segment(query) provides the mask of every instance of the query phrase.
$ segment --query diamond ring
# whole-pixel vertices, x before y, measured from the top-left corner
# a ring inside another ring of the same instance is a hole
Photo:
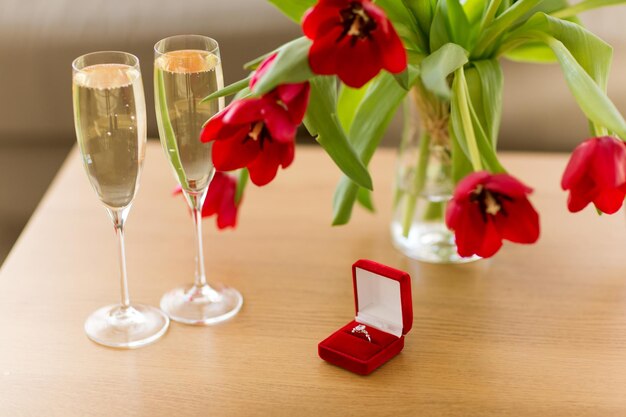
[[[356,326],[351,330],[351,333],[356,334],[363,334],[368,341],[369,342],[371,343],[371,338],[367,330],[365,325],[360,324]]]

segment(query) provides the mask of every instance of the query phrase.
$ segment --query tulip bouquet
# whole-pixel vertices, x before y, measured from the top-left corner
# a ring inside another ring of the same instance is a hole
[[[592,202],[600,212],[613,213],[621,207],[626,193],[626,122],[605,93],[613,48],[583,27],[576,16],[589,9],[621,3],[625,0],[584,0],[572,6],[563,0],[320,0],[269,0],[302,28],[304,35],[245,65],[252,75],[213,94],[208,99],[235,94],[232,103],[206,123],[200,140],[213,143],[213,162],[219,171],[239,170],[238,196],[247,179],[259,187],[273,180],[280,166],[285,170],[294,160],[296,128],[302,122],[344,174],[335,192],[333,225],[348,223],[355,202],[371,209],[372,182],[367,166],[394,114],[407,100],[417,107],[421,124],[420,144],[415,168],[406,173],[409,185],[397,191],[396,205],[402,197],[424,195],[430,186],[429,152],[436,147],[443,162],[435,174],[444,178],[445,201],[432,203],[431,214],[438,211],[453,232],[459,255],[488,257],[498,252],[503,240],[531,244],[539,238],[539,216],[529,200],[530,188],[507,173],[497,157],[496,146],[501,112],[503,79],[499,59],[533,62],[558,62],[572,95],[589,121],[591,137],[580,144],[574,151],[562,179],[562,187],[569,192],[568,210],[577,212]],[[408,233],[416,204],[407,199],[403,232]]]

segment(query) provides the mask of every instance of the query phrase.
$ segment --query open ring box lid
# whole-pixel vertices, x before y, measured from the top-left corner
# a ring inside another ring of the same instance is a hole
[[[352,265],[353,282],[356,312],[355,319],[332,334],[318,345],[319,356],[329,362],[359,374],[367,375],[398,354],[404,346],[404,337],[412,327],[413,316],[410,275],[405,272],[368,260],[360,260]],[[367,334],[351,331],[359,324],[365,325]],[[371,340],[366,339],[368,334]]]

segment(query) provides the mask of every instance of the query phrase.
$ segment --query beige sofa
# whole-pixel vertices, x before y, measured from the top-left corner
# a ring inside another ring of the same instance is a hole
[[[220,42],[226,81],[231,82],[244,75],[241,67],[244,62],[301,33],[300,29],[263,0],[182,0],[176,1],[148,0],[1,0],[0,5],[0,168],[0,260],[4,256],[21,230],[74,140],[71,99],[71,60],[77,56],[94,50],[124,50],[138,55],[141,61],[148,104],[149,135],[156,137],[152,92],[152,47],[157,40],[173,34],[196,33],[212,36]],[[586,133],[585,121],[571,99],[556,66],[505,65],[505,109],[501,135],[502,148],[553,150],[571,149]],[[626,19],[626,6],[621,6],[608,10],[589,13],[585,21],[604,38],[616,46],[616,58],[610,87],[611,93],[622,113],[626,112],[626,29],[621,23]],[[399,130],[397,122],[388,134],[387,143],[394,142]]]

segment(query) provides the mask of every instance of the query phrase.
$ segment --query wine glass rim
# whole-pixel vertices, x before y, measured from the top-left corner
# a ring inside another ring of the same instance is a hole
[[[84,54],[79,56],[73,60],[72,64],[72,68],[76,71],[81,71],[85,68],[79,68],[77,63],[81,59],[97,55],[112,54],[117,54],[126,56],[130,57],[133,62],[130,66],[134,68],[139,68],[139,58],[135,55],[131,53],[123,51],[115,50],[103,50],[101,51],[95,51]]]
[[[212,47],[204,50],[210,53],[214,53],[219,50],[219,43],[215,39],[208,36],[196,34],[180,34],[178,35],[174,35],[166,37],[161,39],[155,43],[154,48],[155,54],[162,55],[167,52],[161,52],[158,48],[161,43],[167,40],[178,38],[198,38],[208,40]]]

